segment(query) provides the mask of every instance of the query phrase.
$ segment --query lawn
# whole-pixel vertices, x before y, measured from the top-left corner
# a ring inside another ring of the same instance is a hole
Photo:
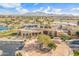
[[[79,20],[61,20],[61,22],[78,22]]]
[[[77,31],[79,28],[79,26],[64,26],[64,28],[76,29]]]
[[[7,22],[5,21],[11,22],[12,21],[11,18],[0,18],[0,22]]]
[[[74,51],[74,56],[79,56],[79,51]]]
[[[16,35],[16,32],[18,31],[14,30],[7,30],[9,31],[0,32],[0,37],[12,36]]]

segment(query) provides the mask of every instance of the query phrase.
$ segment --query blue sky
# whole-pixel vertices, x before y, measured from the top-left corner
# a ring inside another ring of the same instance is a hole
[[[79,15],[79,3],[0,3],[0,14],[24,14],[28,12],[42,12],[52,14],[68,14]]]

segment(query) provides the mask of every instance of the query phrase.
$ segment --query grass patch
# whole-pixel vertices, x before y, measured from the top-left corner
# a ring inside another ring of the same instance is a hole
[[[79,51],[74,51],[74,56],[79,56]]]
[[[0,32],[0,37],[12,36],[16,35],[16,33],[17,35],[16,30],[12,30],[8,31]]]

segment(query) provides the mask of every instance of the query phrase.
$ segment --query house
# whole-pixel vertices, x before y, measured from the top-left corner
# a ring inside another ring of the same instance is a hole
[[[55,37],[60,37],[63,33],[64,35],[64,31],[62,30],[55,30],[54,33]]]
[[[53,30],[51,27],[46,25],[45,27],[45,25],[33,24],[27,24],[23,27],[25,28],[19,29],[17,30],[17,34],[20,36],[28,38],[29,37],[35,37],[40,34],[44,34],[48,35],[52,34]]]

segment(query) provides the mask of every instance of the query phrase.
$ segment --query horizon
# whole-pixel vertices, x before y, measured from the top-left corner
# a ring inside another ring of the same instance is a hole
[[[32,12],[41,12],[49,14],[59,14],[62,15],[60,14],[74,15],[79,15],[79,3],[0,3],[0,15],[21,15]]]

